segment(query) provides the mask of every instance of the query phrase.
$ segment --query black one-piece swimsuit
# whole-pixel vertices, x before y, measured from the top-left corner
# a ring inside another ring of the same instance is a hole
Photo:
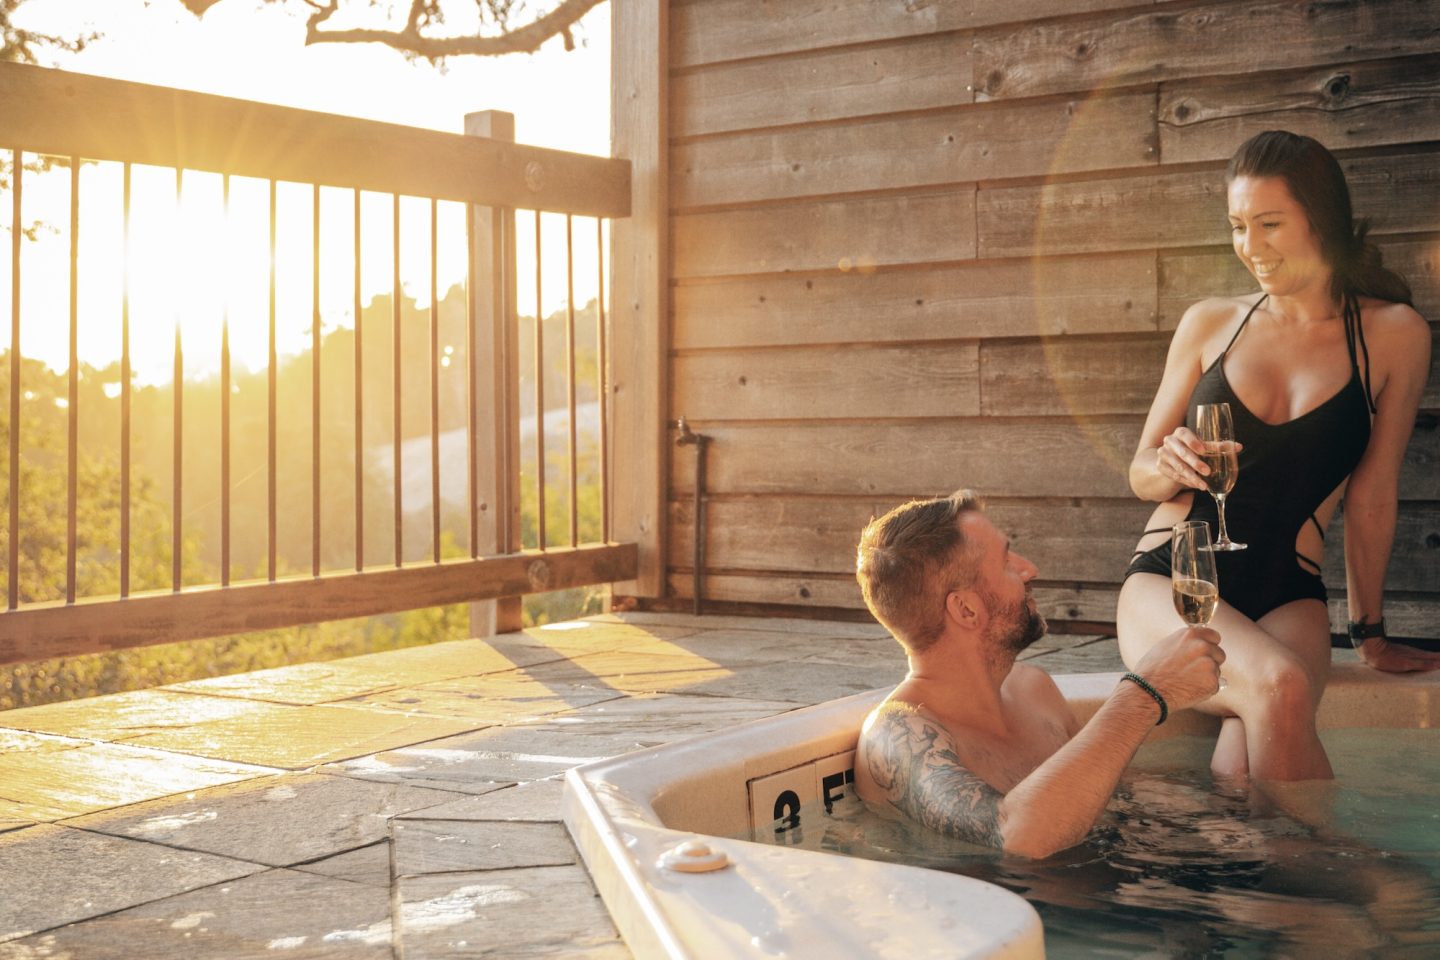
[[[1194,431],[1198,404],[1226,402],[1231,406],[1235,437],[1240,442],[1238,482],[1226,501],[1227,529],[1233,539],[1249,544],[1246,550],[1215,553],[1221,598],[1253,621],[1295,599],[1327,600],[1318,560],[1300,555],[1293,547],[1304,523],[1319,525],[1314,512],[1355,468],[1369,443],[1373,402],[1361,378],[1356,346],[1365,347],[1357,310],[1346,310],[1346,333],[1353,375],[1337,393],[1309,412],[1278,425],[1257,418],[1237,397],[1225,374],[1224,361],[1255,311],[1269,296],[1252,306],[1224,351],[1201,376],[1190,396],[1186,423]],[[1169,541],[1152,549],[1136,553],[1125,573],[1155,573],[1169,577],[1171,570]],[[1186,520],[1207,520],[1215,530],[1219,521],[1213,498],[1197,490]]]

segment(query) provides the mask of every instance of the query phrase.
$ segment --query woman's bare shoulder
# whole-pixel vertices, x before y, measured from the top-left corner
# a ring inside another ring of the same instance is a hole
[[[1176,329],[1175,335],[1177,342],[1189,344],[1198,349],[1203,349],[1212,341],[1224,336],[1228,340],[1245,316],[1258,303],[1259,295],[1238,297],[1212,297],[1195,302],[1186,310]]]
[[[1429,325],[1424,317],[1412,306],[1408,304],[1362,297],[1360,305],[1362,320],[1367,336],[1375,336],[1407,342],[1429,342]]]

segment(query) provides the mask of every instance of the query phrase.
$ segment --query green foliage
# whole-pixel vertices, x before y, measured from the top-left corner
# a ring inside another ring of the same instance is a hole
[[[459,604],[392,615],[26,663],[0,670],[0,710],[453,639],[469,635],[469,607]],[[68,511],[69,379],[32,360],[22,360],[19,583],[21,603],[65,599]],[[121,503],[119,364],[100,369],[81,364],[77,380],[76,592],[78,597],[118,595]],[[136,592],[172,586],[174,389],[168,384],[132,389],[130,590]],[[321,346],[320,525],[321,569],[345,569],[355,563],[355,331],[341,328],[327,333]],[[183,383],[182,584],[218,581],[220,526],[220,383],[212,376]],[[282,576],[312,568],[312,360],[308,355],[284,358],[276,370],[277,419],[277,575]],[[392,480],[369,453],[394,443],[392,310],[386,298],[376,298],[362,314],[363,459],[360,468],[367,566],[393,562],[394,497]],[[240,580],[268,573],[268,500],[268,373],[237,373],[231,403],[231,576]],[[404,338],[401,439],[429,437],[428,336]],[[569,431],[556,430],[546,448],[546,535],[551,546],[570,543]],[[577,534],[581,543],[600,540],[599,454],[595,437],[582,432],[577,457]],[[589,587],[530,596],[522,604],[525,625],[537,625],[600,611],[605,588]],[[577,403],[593,402],[599,391],[595,350],[593,302],[577,314]],[[545,319],[546,407],[553,411],[569,405],[563,366],[563,313]],[[441,431],[464,427],[467,381],[463,362],[441,370]],[[464,292],[456,288],[437,307],[441,343],[464,343]],[[522,465],[522,544],[538,543],[533,450]],[[405,516],[405,560],[431,557],[429,508]],[[0,404],[0,524],[9,516],[9,404]],[[446,516],[441,536],[441,557],[466,556],[462,516]],[[423,330],[429,318],[408,299],[402,303],[402,325]],[[0,352],[0,400],[9,396],[10,359]],[[534,410],[532,385],[521,376],[527,411]],[[533,340],[534,320],[522,320],[522,343]],[[7,554],[0,549],[0,582],[8,582]]]

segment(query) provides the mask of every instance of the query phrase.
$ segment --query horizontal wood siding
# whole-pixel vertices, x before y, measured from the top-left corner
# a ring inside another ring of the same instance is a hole
[[[1316,136],[1337,151],[1386,261],[1408,277],[1440,343],[1440,5],[1424,0],[1349,2],[1190,0],[953,0],[925,5],[889,0],[675,0],[670,7],[669,192],[672,261],[668,414],[709,437],[704,592],[713,601],[813,609],[862,607],[852,574],[854,545],[866,520],[906,499],[971,486],[987,495],[995,519],[1042,569],[1037,594],[1051,619],[1110,623],[1122,572],[1149,509],[1129,492],[1126,472],[1176,324],[1197,299],[1253,293],[1256,284],[1230,249],[1222,171],[1235,146],[1257,131],[1281,127]],[[1402,471],[1400,515],[1385,615],[1398,635],[1440,636],[1440,349]],[[695,447],[670,447],[667,588],[681,598],[693,591]],[[1334,521],[1324,564],[1334,623],[1344,622],[1343,521]]]

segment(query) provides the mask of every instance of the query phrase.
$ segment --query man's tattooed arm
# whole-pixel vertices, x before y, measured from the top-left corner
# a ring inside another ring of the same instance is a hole
[[[952,737],[938,724],[912,708],[894,703],[884,706],[866,732],[869,774],[895,810],[939,833],[986,846],[1002,847],[999,806],[1004,796],[961,764]]]

